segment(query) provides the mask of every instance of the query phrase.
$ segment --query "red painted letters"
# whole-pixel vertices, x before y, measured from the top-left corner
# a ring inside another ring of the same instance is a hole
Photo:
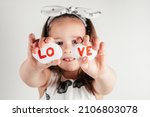
[[[80,49],[82,48],[77,48],[78,51],[80,56],[82,56],[85,48],[83,47],[81,51]]]
[[[50,49],[49,47],[46,51],[46,54],[50,57],[54,55],[54,49],[50,47]],[[51,52],[52,53],[49,52],[50,50]]]
[[[41,50],[38,50],[38,54],[40,59],[42,59],[46,57],[46,55],[41,55]]]
[[[52,57],[54,54],[54,49],[50,47],[46,49],[46,55],[42,55],[41,50],[38,50],[38,54],[40,59],[43,59],[47,57],[47,56]]]
[[[88,56],[92,55],[91,51],[92,47],[93,46],[86,46],[86,55]],[[84,56],[83,55],[85,48],[85,47],[80,48],[79,46],[77,49],[79,53],[80,56]]]
[[[93,46],[87,46],[86,48],[86,52],[87,56],[88,56],[92,55],[91,51],[92,47]]]

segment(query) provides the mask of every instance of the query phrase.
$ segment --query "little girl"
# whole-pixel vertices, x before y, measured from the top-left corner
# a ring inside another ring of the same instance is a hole
[[[32,87],[37,87],[39,91],[40,99],[53,100],[75,100],[75,99],[79,100],[86,99],[84,100],[90,99],[88,100],[95,99],[102,99],[104,95],[105,95],[111,92],[114,86],[115,82],[115,75],[112,69],[105,63],[104,48],[104,43],[99,41],[98,36],[97,38],[96,32],[93,25],[91,21],[87,15],[80,13],[81,9],[77,7],[72,10],[72,7],[60,9],[57,7],[48,7],[51,8],[51,12],[46,12],[49,13],[49,17],[46,22],[43,28],[41,39],[36,39],[33,33],[29,35],[28,54],[27,59],[23,63],[20,68],[20,75],[23,81],[28,85]],[[35,53],[46,44],[51,42],[58,44],[62,48],[63,54],[61,58],[46,64],[42,64],[37,61],[32,55],[32,53]],[[81,43],[86,46],[91,43],[93,48],[98,51],[96,56],[93,60],[89,60],[86,56],[76,59],[72,53],[72,49],[77,43]],[[95,15],[93,13],[91,16]]]

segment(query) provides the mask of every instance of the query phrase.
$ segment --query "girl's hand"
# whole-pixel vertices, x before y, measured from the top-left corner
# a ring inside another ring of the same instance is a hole
[[[94,80],[92,84],[94,89],[94,93],[95,93],[97,99],[99,99],[105,95],[111,92],[114,86],[116,80],[116,76],[114,71],[112,70],[114,69],[112,69],[106,65],[105,61],[104,50],[104,44],[103,42],[99,42],[97,38],[95,38],[93,43],[92,44],[93,48],[98,50],[97,56],[92,60],[88,60],[88,58],[87,57],[83,57],[79,59],[79,63],[83,71],[93,78],[94,78]],[[89,39],[90,41],[89,36],[85,36],[83,40],[83,45],[85,45],[85,46],[89,44],[89,42],[90,44]]]
[[[28,56],[27,60],[30,62],[33,67],[34,67],[38,70],[42,70],[48,68],[48,67],[60,64],[61,61],[60,60],[56,60],[52,61],[51,62],[46,64],[42,64],[35,59],[32,54],[33,53],[37,53],[39,49],[43,47],[46,43],[53,42],[54,42],[54,39],[51,37],[44,37],[40,39],[36,39],[34,34],[32,32],[29,36],[28,52]]]
[[[97,51],[97,56],[92,60],[87,60],[89,59],[85,56],[86,57],[82,57],[79,59],[79,63],[83,71],[93,78],[95,79],[102,76],[105,71],[106,66],[105,62],[104,51],[104,43],[99,41],[96,37],[94,40],[93,38],[93,42],[92,45],[93,49],[97,50],[98,52]],[[84,36],[82,44],[85,46],[89,45],[90,43],[90,39],[88,35]]]

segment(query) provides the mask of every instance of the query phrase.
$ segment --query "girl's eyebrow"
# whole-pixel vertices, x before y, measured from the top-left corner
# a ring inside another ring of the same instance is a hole
[[[79,38],[83,38],[80,36],[71,36],[67,38],[72,38],[70,39],[74,38],[72,39]],[[54,39],[58,41],[62,40],[61,37],[55,37]]]
[[[56,37],[53,39],[62,39],[60,37]]]
[[[63,41],[59,38],[54,38],[54,41],[56,42],[60,42]]]
[[[78,38],[80,36],[72,36],[72,38]]]
[[[80,36],[73,36],[70,38],[83,38]]]
[[[54,37],[54,40],[59,41],[61,41],[61,38],[60,37],[56,37],[55,39]]]

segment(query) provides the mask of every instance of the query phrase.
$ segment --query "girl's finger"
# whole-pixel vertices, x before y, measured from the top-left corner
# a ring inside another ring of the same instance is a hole
[[[55,42],[53,41],[55,40],[51,37],[46,37],[44,41],[45,41],[45,43]]]
[[[104,55],[104,42],[101,42],[99,45],[98,55]]]
[[[32,51],[35,55],[39,49],[38,45],[39,39],[38,39],[33,43],[32,48],[33,46]]]
[[[35,40],[35,36],[32,32],[30,35],[29,33],[28,46],[28,57],[32,57],[32,54],[33,46],[32,46]]]
[[[104,52],[105,54],[104,49],[105,49],[104,46],[105,46],[104,42],[101,42],[99,45],[99,50],[98,51],[97,58],[100,59],[101,63],[103,64],[105,62],[104,59],[105,61],[104,56]]]
[[[82,57],[78,59],[78,61],[80,65],[80,67],[84,70],[88,68],[88,57],[84,56],[86,57]]]
[[[98,38],[93,38],[92,43],[93,41],[92,46],[93,44],[92,48],[95,50],[98,50],[99,45],[100,41]]]
[[[88,41],[90,41],[90,37],[87,35],[86,34],[83,38],[83,45],[85,46],[89,45],[90,42]]]
[[[30,33],[29,36],[29,44],[32,45],[36,39],[35,40],[35,35],[32,33]]]
[[[80,37],[79,37],[76,39],[77,43],[82,43],[83,41],[84,40]]]
[[[41,48],[43,47],[45,43],[45,39],[47,38],[43,37],[39,40],[38,46]]]
[[[49,63],[46,64],[47,67],[59,65],[61,62],[61,60],[59,59],[55,60],[54,60]]]

